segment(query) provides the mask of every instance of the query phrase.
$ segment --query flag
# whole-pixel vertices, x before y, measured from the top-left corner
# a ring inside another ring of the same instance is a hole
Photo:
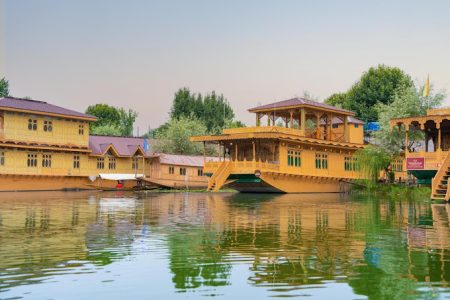
[[[428,76],[423,89],[423,97],[428,97],[430,93],[430,89],[429,74]]]

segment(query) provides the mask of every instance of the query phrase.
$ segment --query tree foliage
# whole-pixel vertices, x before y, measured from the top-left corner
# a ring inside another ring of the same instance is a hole
[[[365,178],[369,180],[369,184],[371,185],[376,183],[380,175],[381,171],[386,170],[389,165],[391,160],[391,156],[386,150],[381,147],[370,145],[363,149],[356,151],[355,156],[357,157],[361,172]]]
[[[410,76],[400,69],[396,67],[391,67],[384,65],[379,65],[376,67],[372,67],[362,75],[360,79],[345,93],[334,94],[325,100],[326,103],[354,111],[357,117],[365,121],[374,121],[378,120],[378,114],[375,106],[378,104],[390,104],[398,88],[406,88],[414,86]]]
[[[5,78],[1,78],[3,79],[0,79],[0,97],[5,97],[9,96],[9,82]]]
[[[86,113],[94,116],[98,118],[96,122],[91,125],[91,132],[95,134],[115,135],[124,136],[132,136],[133,132],[133,127],[136,120],[138,113],[130,109],[127,111],[123,108],[118,108],[105,104],[96,104],[90,106],[86,109]]]
[[[182,117],[195,118],[202,122],[206,127],[208,132],[215,134],[220,133],[222,129],[232,124],[239,126],[243,125],[242,122],[236,121],[234,119],[234,112],[224,96],[222,94],[218,95],[214,91],[203,96],[199,93],[191,93],[188,88],[182,88],[175,93],[173,103],[170,114],[171,119],[176,119]]]
[[[191,136],[199,135],[203,135],[207,133],[207,128],[201,121],[195,118],[182,116],[178,118],[172,118],[167,124],[164,130],[158,131],[156,135],[157,141],[154,147],[155,151],[165,153],[194,155],[203,153],[203,145],[189,141]]]

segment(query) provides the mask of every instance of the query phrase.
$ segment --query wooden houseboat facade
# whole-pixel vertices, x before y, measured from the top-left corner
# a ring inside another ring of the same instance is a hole
[[[206,161],[204,171],[211,176],[208,182],[208,190],[216,191],[225,186],[244,192],[312,193],[319,192],[342,192],[347,191],[351,182],[360,177],[358,162],[353,154],[364,147],[362,122],[354,118],[353,112],[302,98],[295,98],[253,108],[248,111],[256,114],[256,126],[243,128],[224,129],[222,135],[192,137],[191,141],[216,144],[221,149],[219,161]]]

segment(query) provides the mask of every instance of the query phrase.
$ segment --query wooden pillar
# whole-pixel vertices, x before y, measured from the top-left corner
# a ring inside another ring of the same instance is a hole
[[[436,123],[436,128],[438,132],[438,137],[437,144],[435,148],[435,151],[441,150],[441,131],[440,126],[441,128],[441,123],[439,122],[440,123]]]
[[[252,141],[253,147],[253,161],[256,161],[256,145],[255,141]]]
[[[270,122],[271,118],[270,113],[267,113],[267,126],[271,126],[271,120]]]
[[[203,145],[203,161],[205,165],[206,159],[206,143],[204,140]]]
[[[320,139],[320,114],[318,113],[316,113],[316,138],[319,139]]]
[[[292,129],[294,124],[293,113],[293,111],[290,111],[290,128]]]
[[[348,120],[347,116],[344,116],[344,140],[345,142],[349,142],[349,131]]]
[[[258,113],[256,113],[256,126],[259,127],[260,125],[260,114]]]
[[[405,131],[405,153],[408,153],[408,136],[409,128],[409,124],[405,124],[405,128],[406,126]]]
[[[326,116],[329,118],[328,127],[328,131],[327,136],[328,134],[328,140],[330,140],[331,142],[332,138],[331,136],[332,130],[332,123],[333,115],[329,114],[331,115]]]
[[[235,145],[235,161],[238,161],[238,146],[236,142]]]
[[[305,135],[306,123],[306,112],[304,108],[301,108],[300,125],[300,129],[303,135]]]

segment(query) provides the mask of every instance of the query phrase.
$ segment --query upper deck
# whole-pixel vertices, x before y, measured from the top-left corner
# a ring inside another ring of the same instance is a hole
[[[321,103],[300,98],[296,98],[260,106],[250,109],[249,111],[256,114],[256,126],[241,128],[224,129],[222,135],[202,136],[193,137],[192,141],[202,141],[206,142],[241,139],[267,138],[282,139],[287,139],[332,145],[330,144],[345,146],[358,146],[363,145],[363,122],[355,118],[353,112]]]

